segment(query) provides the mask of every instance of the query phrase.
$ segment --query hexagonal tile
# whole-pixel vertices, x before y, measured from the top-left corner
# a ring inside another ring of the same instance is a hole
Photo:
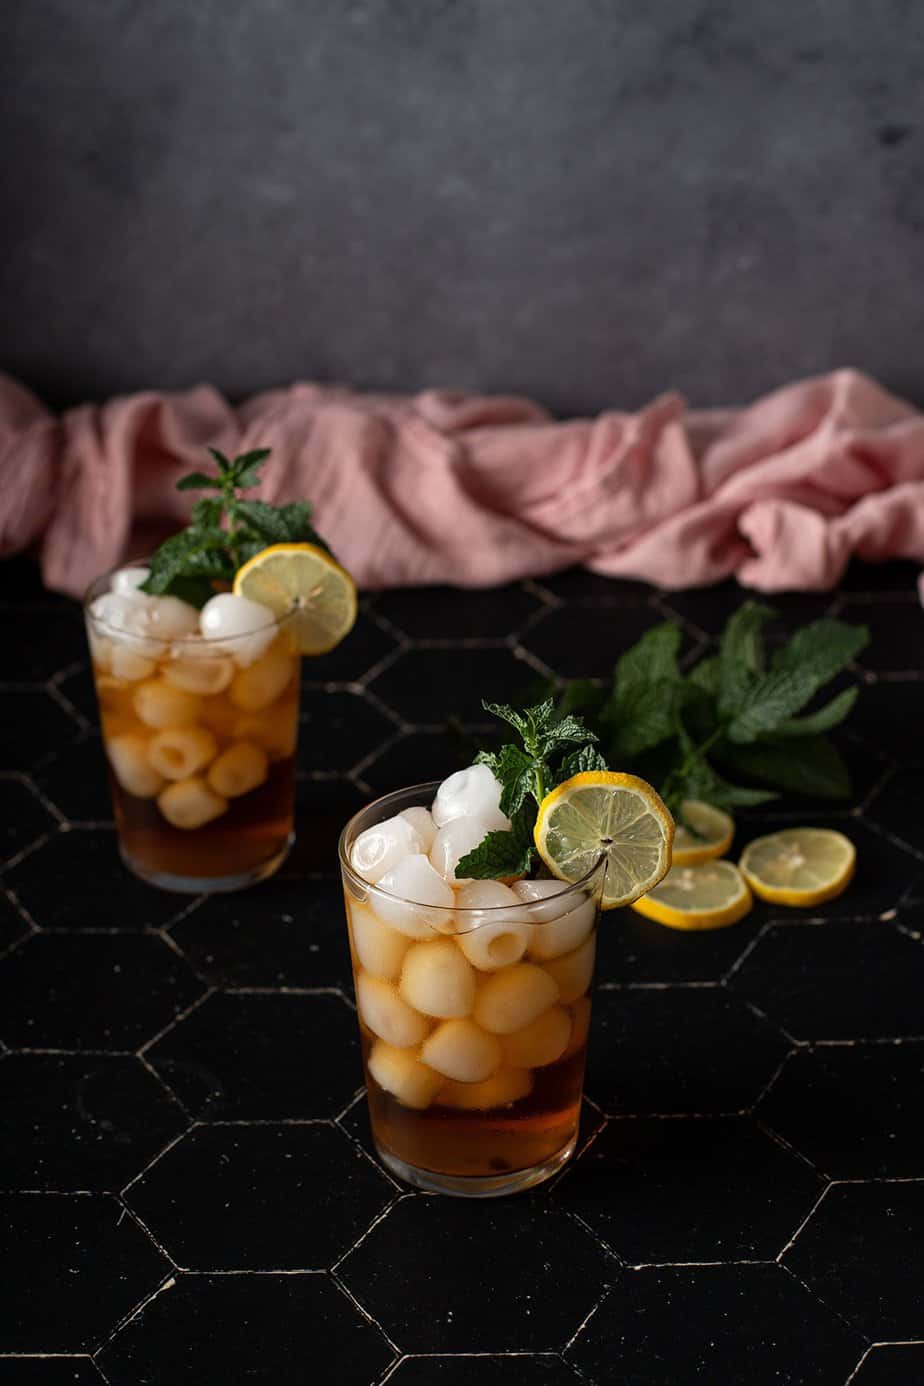
[[[46,935],[36,934],[0,962],[0,1036],[12,1047],[131,1050],[141,1045],[196,999],[205,990],[182,960],[159,938],[148,935]]]
[[[622,1380],[654,1386],[714,1386],[718,1383],[747,1383],[756,1386],[842,1386],[864,1347],[863,1340],[777,1266],[731,1266],[647,1269],[625,1276],[602,1304],[565,1355],[593,1380],[602,1383],[612,1380],[615,1352]]]
[[[860,653],[857,661],[862,667],[875,672],[900,672],[924,670],[924,612],[918,603],[905,600],[879,599],[875,603],[847,602],[838,612],[839,618],[852,623],[872,625],[872,638],[866,649]]]
[[[644,603],[624,602],[617,605],[593,605],[569,606],[550,610],[538,619],[523,635],[522,644],[555,673],[564,678],[609,678],[618,657],[663,617]]]
[[[394,1355],[377,1330],[365,1320],[325,1275],[182,1275],[127,1324],[98,1356],[110,1386],[137,1386],[143,1382],[185,1386],[262,1380],[275,1386],[305,1386],[317,1363],[336,1362],[337,1386],[366,1386],[378,1378]]]
[[[920,718],[923,690],[919,679],[904,681],[888,681],[864,686],[850,717],[849,726],[852,735],[893,757],[902,765],[921,767],[924,763],[924,739],[912,733]]]
[[[423,731],[405,734],[361,770],[362,778],[376,794],[390,792],[410,785],[442,779],[472,763],[473,756],[473,740],[454,732]]]
[[[474,1353],[469,1355],[409,1357],[403,1360],[388,1380],[398,1386],[471,1386],[476,1379],[479,1386],[579,1386],[580,1378],[558,1355],[518,1353],[504,1356],[490,1356]]]
[[[71,670],[62,677],[55,680],[55,686],[60,694],[92,728],[97,728],[99,724],[99,713],[92,672],[88,661]]]
[[[298,759],[299,768],[308,771],[347,771],[396,733],[396,724],[371,703],[362,693],[339,690],[334,692],[306,689],[302,696]]]
[[[8,688],[0,692],[0,766],[7,770],[32,771],[54,750],[64,746],[80,734],[77,722],[47,693],[37,689],[13,690]]]
[[[342,887],[339,879],[296,882],[283,878],[272,889],[209,897],[170,928],[172,937],[200,974],[216,985],[231,987],[302,987],[353,986]]]
[[[924,1182],[832,1185],[785,1257],[785,1262],[830,1308],[855,1324],[874,1341],[914,1339],[921,1335],[921,1286],[924,1281]]]
[[[855,1376],[850,1379],[850,1386],[911,1386],[915,1383],[924,1381],[924,1343],[876,1346],[867,1355]]]
[[[377,594],[373,600],[374,609],[411,640],[505,637],[519,630],[543,606],[538,598],[518,584],[486,591],[480,590],[464,591],[442,587],[408,588]]]
[[[92,1351],[126,1314],[155,1288],[170,1269],[168,1263],[115,1199],[105,1195],[0,1194],[0,1237],[4,1265],[18,1265],[24,1248],[30,1249],[28,1274],[6,1276],[3,1314],[0,1324],[0,1352],[48,1353]]]
[[[241,995],[215,994],[148,1050],[146,1057],[188,1109],[199,1117],[270,1120],[330,1117],[345,1106],[362,1081],[356,1016],[340,997],[329,995]]]
[[[353,629],[339,646],[310,663],[303,675],[306,681],[327,683],[356,681],[363,677],[387,655],[396,649],[398,643],[361,610]]]
[[[30,931],[29,925],[12,901],[6,894],[0,891],[0,955],[14,944],[28,935]]]
[[[863,821],[856,818],[833,825],[848,836],[855,846],[857,855],[855,875],[842,895],[819,906],[794,908],[775,907],[774,913],[795,921],[804,918],[842,919],[879,916],[899,903],[910,876],[916,868],[916,859],[904,848],[894,845]],[[733,853],[738,856],[745,845],[757,837],[779,831],[786,825],[770,817],[749,817],[739,822]],[[832,827],[830,816],[806,812],[798,817],[801,826]]]
[[[0,1105],[6,1114],[0,1129],[0,1176],[6,1187],[57,1190],[118,1190],[188,1124],[186,1116],[139,1060],[132,1056],[13,1055],[0,1062]]]
[[[6,882],[39,925],[46,928],[82,930],[104,929],[140,930],[162,926],[184,909],[184,898],[155,889],[136,878],[121,862],[114,831],[106,829],[77,829],[59,832],[7,873]]]
[[[662,983],[719,981],[741,956],[760,931],[767,918],[767,909],[758,903],[751,914],[734,926],[713,931],[697,932],[677,930],[662,926],[628,909],[615,911],[604,917],[599,931],[596,971],[598,983]]]
[[[770,1126],[830,1177],[843,1179],[882,1176],[916,1176],[924,1167],[924,1131],[920,1118],[920,1095],[924,1090],[924,1043],[825,1046],[791,1055],[776,1081],[755,1109],[755,1116]]]
[[[333,875],[339,874],[337,845],[340,833],[346,822],[368,802],[368,795],[362,793],[354,783],[343,778],[315,780],[297,776],[295,784],[295,829],[296,837],[283,871],[283,879],[305,873],[327,872]]]
[[[751,1000],[796,1039],[851,1039],[918,1036],[924,1031],[921,997],[924,990],[924,947],[886,923],[834,922],[823,925],[771,925],[728,982],[736,993]]]
[[[0,782],[0,866],[44,834],[57,829],[57,821],[41,802],[27,781],[16,778],[1,777]]]
[[[777,614],[764,628],[765,639],[772,644],[781,643],[798,626],[825,616],[837,598],[830,592],[785,592],[768,594],[745,588],[730,580],[708,588],[663,593],[660,600],[661,605],[695,628],[712,637],[720,635],[727,621],[747,599],[774,609]]]
[[[79,604],[73,601],[66,604],[43,605],[32,607],[20,606],[17,610],[17,619],[4,622],[4,663],[8,678],[16,682],[43,682],[68,665],[87,656],[87,645],[83,617]]]
[[[85,1356],[45,1357],[19,1357],[13,1358],[0,1358],[0,1386],[101,1386],[104,1380],[91,1359]]]
[[[478,1203],[422,1195],[400,1201],[341,1264],[338,1272],[347,1286],[404,1351],[444,1353],[467,1350],[474,1341],[482,1352],[560,1350],[617,1270],[587,1233],[545,1198],[532,1196]],[[447,1296],[447,1275],[466,1292]]]
[[[608,1113],[634,1115],[734,1113],[745,1109],[759,1095],[790,1047],[778,1033],[754,1017],[744,1006],[718,988],[599,990],[594,998],[587,1075],[587,1093]]]
[[[333,1126],[321,1123],[306,1125],[207,1126],[194,1129],[162,1157],[126,1192],[126,1199],[182,1269],[202,1270],[319,1270],[329,1267],[363,1232],[394,1195],[393,1185]]]
[[[631,1265],[773,1259],[815,1203],[823,1184],[804,1162],[787,1152],[746,1118],[612,1119],[555,1190],[556,1201],[577,1214]]]
[[[867,817],[907,843],[918,852],[924,856],[924,821],[920,812],[921,794],[921,773],[910,769],[899,769],[889,778],[865,813]],[[922,706],[924,706],[924,688],[922,688]]]
[[[101,740],[97,735],[90,735],[67,746],[35,772],[34,777],[37,785],[66,818],[74,822],[107,822],[113,819],[113,806],[105,755]]]
[[[409,723],[440,728],[450,719],[469,724],[491,722],[482,706],[482,698],[517,704],[536,681],[536,671],[508,650],[500,648],[457,648],[413,649],[405,652],[371,683],[375,693]]]

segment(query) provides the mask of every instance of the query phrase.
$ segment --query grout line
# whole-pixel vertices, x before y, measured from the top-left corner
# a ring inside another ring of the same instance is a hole
[[[400,1357],[401,1351],[384,1327],[370,1314],[345,1284],[337,1272],[331,1269],[330,1279],[337,1288],[349,1301],[370,1326],[376,1330],[395,1354]]]
[[[141,1181],[163,1158],[167,1154],[196,1128],[197,1123],[193,1123],[173,1137],[149,1160],[147,1164],[124,1185],[119,1191],[119,1197],[130,1213],[140,1222],[140,1219],[127,1202],[126,1195],[133,1186]],[[165,1250],[165,1253],[172,1263],[173,1259]],[[153,1234],[149,1232],[152,1241],[156,1241]]]
[[[606,1285],[602,1293],[561,1349],[561,1354],[563,1358],[579,1337],[610,1294],[612,1289],[611,1285]]]
[[[788,1241],[774,1259],[777,1265],[783,1265],[783,1259],[787,1253],[794,1245],[799,1236],[813,1217],[823,1201],[834,1186],[834,1180],[826,1184],[811,1208]]]
[[[386,1386],[386,1384],[394,1375],[397,1370],[408,1357],[402,1355],[395,1357],[385,1370],[384,1374],[376,1379],[374,1386]]]
[[[376,1215],[358,1239],[336,1260],[332,1264],[330,1268],[332,1274],[339,1274],[342,1265],[354,1251],[359,1249],[375,1229],[390,1213],[398,1204],[415,1195],[408,1191],[402,1191],[387,1203],[385,1207]]]
[[[169,1273],[157,1288],[143,1299],[120,1320],[107,1336],[96,1346],[91,1355],[91,1359],[96,1367],[100,1370],[96,1361],[97,1355],[116,1338],[119,1333],[145,1310],[161,1293],[174,1287],[177,1283],[175,1273]]]
[[[854,1334],[867,1341],[869,1336],[855,1323],[848,1318],[834,1305],[821,1296],[787,1265],[783,1262],[779,1262],[780,1269],[790,1276],[815,1302],[821,1305]]]
[[[195,1122],[193,1115],[179,1096],[175,1093],[155,1067],[151,1064],[146,1055],[140,1053],[133,1056],[152,1077],[184,1115],[190,1123],[189,1130]]]
[[[218,990],[215,986],[207,986],[203,993],[187,1007],[174,1015],[170,1021],[135,1051],[139,1057],[143,1056],[156,1044],[196,1010]]]

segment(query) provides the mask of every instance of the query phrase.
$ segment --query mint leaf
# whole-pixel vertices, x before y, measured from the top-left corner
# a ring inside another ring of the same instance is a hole
[[[792,738],[817,734],[831,729],[845,719],[855,704],[859,691],[856,686],[844,690],[815,712],[800,718],[791,718],[781,723],[777,730],[777,736]]]
[[[555,783],[559,784],[577,774],[593,771],[599,771],[608,769],[606,760],[594,746],[587,745],[565,756],[558,768]]]
[[[810,674],[814,680],[816,689],[821,687],[845,667],[869,642],[869,632],[867,626],[855,626],[830,618],[824,618],[802,627],[774,657],[772,667],[777,670],[791,671],[800,670]]]
[[[218,498],[204,498],[195,502],[192,508],[191,528],[208,529],[219,528],[223,512],[223,501]]]
[[[598,738],[589,729],[580,718],[572,714],[568,714],[542,732],[538,737],[540,754],[546,758],[556,749],[567,744],[593,742]]]
[[[221,490],[221,482],[218,478],[199,472],[192,472],[180,479],[176,484],[176,489],[180,491],[208,489],[215,490]]]
[[[751,687],[764,672],[764,659],[762,635],[762,627],[776,613],[770,608],[747,600],[728,621],[721,636],[718,669],[718,708],[723,717],[731,717],[737,713]]]
[[[734,746],[723,744],[718,751],[722,763],[741,773],[782,790],[825,799],[841,800],[849,797],[851,792],[849,772],[839,752],[825,736],[806,736],[792,742],[776,741]]]
[[[613,759],[633,757],[669,738],[674,733],[674,714],[680,679],[677,663],[677,655],[681,641],[681,631],[673,623],[663,623],[652,628],[618,660],[614,673],[613,691],[601,713],[601,720],[611,727],[610,749]]]
[[[773,732],[807,702],[816,690],[817,684],[811,672],[804,668],[776,669],[759,679],[744,695],[728,726],[728,735],[733,742],[747,743],[754,741],[759,735]]]
[[[716,655],[701,659],[689,672],[687,676],[687,682],[700,691],[714,697],[718,695],[720,675],[720,657]]]
[[[232,470],[232,464],[228,458],[218,449],[209,446],[207,450],[215,461],[222,476],[229,474]]]
[[[525,717],[508,705],[502,705],[482,700],[482,706],[488,712],[511,725],[523,737],[529,728]]]
[[[522,811],[514,820],[512,829],[508,831],[491,831],[480,844],[460,860],[456,868],[456,879],[498,879],[504,877],[525,875],[531,868],[535,852],[532,835],[532,825],[527,814]]]
[[[495,755],[492,770],[502,786],[500,805],[501,812],[512,819],[522,807],[532,788],[535,769],[535,760],[513,744],[507,744]]]
[[[180,578],[233,580],[234,569],[227,552],[228,535],[218,527],[198,527],[179,532],[163,543],[151,558],[150,575],[141,588],[150,595],[171,593],[173,583]]]

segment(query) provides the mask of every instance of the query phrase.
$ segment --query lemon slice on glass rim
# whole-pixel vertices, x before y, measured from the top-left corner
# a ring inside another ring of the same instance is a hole
[[[299,653],[308,656],[327,653],[340,643],[354,626],[357,610],[356,586],[350,574],[324,549],[309,543],[284,543],[270,546],[257,553],[236,572],[232,592],[268,607],[279,620],[291,615],[293,632]]]
[[[602,856],[606,858],[606,872],[601,901],[604,911],[626,905],[653,888],[669,869],[675,822],[651,784],[631,774],[608,771],[587,771],[571,777],[545,796],[540,805],[533,836],[538,853],[552,874],[562,881],[575,882],[587,875]]]
[[[693,931],[718,929],[736,923],[751,910],[753,903],[752,893],[738,868],[732,862],[716,859],[689,866],[675,864],[655,888],[632,905],[633,910],[647,918],[674,929]]]
[[[843,834],[834,830],[804,827],[783,830],[754,840],[744,848],[739,864],[743,875],[756,895],[769,902],[792,907],[817,905],[834,898],[843,892],[854,874],[856,853],[853,843]]]
[[[735,829],[734,819],[726,812],[703,801],[688,799],[681,804],[680,816],[677,822],[672,852],[672,865],[693,866],[725,855],[731,845]]]

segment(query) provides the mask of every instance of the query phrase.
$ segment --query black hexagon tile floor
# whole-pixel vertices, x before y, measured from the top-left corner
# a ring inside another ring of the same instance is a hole
[[[729,583],[707,592],[667,593],[574,570],[492,592],[400,591],[365,597],[356,630],[334,654],[306,666],[297,778],[297,842],[277,878],[241,895],[200,899],[157,893],[128,876],[117,857],[79,614],[72,603],[44,594],[27,564],[8,567],[7,601],[42,618],[40,644],[23,643],[0,699],[0,1253],[6,1269],[0,1327],[0,1386],[200,1386],[253,1381],[282,1386],[738,1386],[917,1386],[924,1378],[924,1123],[924,847],[918,810],[924,778],[924,740],[916,737],[924,680],[912,565],[850,566],[843,592],[773,596],[775,644],[797,623],[838,609],[872,627],[859,705],[839,741],[855,781],[855,800],[835,805],[788,799],[740,816],[735,848],[784,822],[837,823],[859,846],[858,876],[842,898],[803,912],[759,904],[739,926],[701,935],[672,932],[625,911],[603,920],[585,1105],[576,1159],[550,1186],[510,1200],[469,1204],[405,1190],[376,1164],[364,1098],[336,849],[342,823],[374,794],[452,772],[492,738],[480,698],[515,699],[572,673],[605,678],[616,655],[651,622],[676,619],[689,657],[709,648],[743,593]]]

